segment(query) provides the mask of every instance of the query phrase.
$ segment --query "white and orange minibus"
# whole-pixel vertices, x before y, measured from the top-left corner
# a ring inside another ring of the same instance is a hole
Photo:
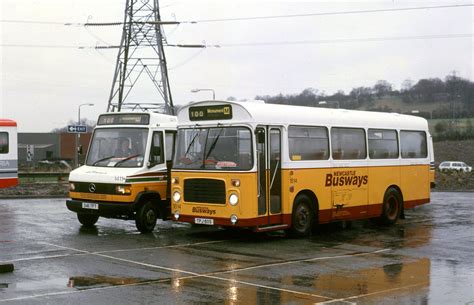
[[[434,161],[431,137],[426,119],[400,114],[268,104],[261,102],[228,102],[207,101],[189,104],[179,110],[177,142],[172,172],[172,211],[174,220],[199,224],[251,228],[256,231],[265,231],[285,229],[297,236],[309,235],[316,224],[367,218],[378,218],[386,224],[394,224],[406,209],[430,202],[430,187],[434,180]]]
[[[0,119],[0,188],[4,188],[14,186],[18,184],[18,168],[17,129],[17,125],[15,121],[8,119]]]
[[[69,176],[70,195],[71,199],[66,201],[67,208],[76,213],[80,223],[85,226],[94,226],[100,217],[134,220],[138,230],[143,233],[152,232],[159,218],[168,220],[170,216],[169,185],[169,173],[173,154],[177,120],[175,116],[149,112],[123,112],[121,113],[106,113],[100,115],[92,136],[90,145],[84,165],[71,172]]]

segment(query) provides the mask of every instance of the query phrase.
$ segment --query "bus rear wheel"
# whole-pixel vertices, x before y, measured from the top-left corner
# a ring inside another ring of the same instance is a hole
[[[292,216],[292,226],[289,232],[291,236],[298,237],[303,237],[311,235],[315,219],[314,214],[311,207],[311,200],[305,195],[300,195],[295,199],[294,206]]]
[[[382,224],[388,225],[392,225],[396,223],[399,218],[401,214],[402,206],[402,200],[399,191],[394,188],[389,188],[386,192],[384,198],[382,210],[382,214],[380,218]]]
[[[78,219],[81,224],[86,227],[91,227],[95,225],[99,218],[99,216],[98,215],[90,214],[79,214],[78,212],[77,217]]]
[[[153,231],[156,225],[158,216],[157,210],[153,207],[153,205],[150,201],[146,201],[137,211],[135,220],[137,229],[142,233],[149,233]]]

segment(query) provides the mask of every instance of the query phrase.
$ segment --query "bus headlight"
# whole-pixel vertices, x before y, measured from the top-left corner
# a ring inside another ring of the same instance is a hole
[[[175,221],[176,220],[178,220],[180,216],[179,210],[176,210],[174,214]]]
[[[234,214],[232,214],[230,218],[231,223],[234,225],[237,223],[238,219],[238,217]]]
[[[179,202],[181,198],[181,196],[179,191],[175,191],[173,194],[173,199],[175,202]]]
[[[69,183],[69,190],[71,191],[75,191],[75,184],[73,183]]]
[[[239,200],[238,195],[234,193],[232,193],[229,197],[229,203],[233,206],[237,205]]]
[[[121,194],[130,194],[131,192],[131,187],[126,185],[120,185],[116,186],[116,193]]]

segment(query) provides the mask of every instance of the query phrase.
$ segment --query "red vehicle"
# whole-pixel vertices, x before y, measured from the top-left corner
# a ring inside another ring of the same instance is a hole
[[[4,188],[17,185],[18,183],[18,160],[17,137],[17,125],[15,121],[7,119],[0,119],[0,188]]]

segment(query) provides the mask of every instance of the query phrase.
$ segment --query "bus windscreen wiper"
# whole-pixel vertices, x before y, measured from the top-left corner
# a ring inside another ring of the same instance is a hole
[[[189,144],[184,155],[184,157],[187,155],[195,140],[199,134],[199,132],[196,132],[196,133]],[[195,126],[192,131],[192,133],[195,129]]]
[[[224,127],[221,127],[218,134],[211,145],[208,152],[203,160],[203,162],[209,157],[211,153],[214,149],[216,146],[218,140],[222,132],[223,128]]]

